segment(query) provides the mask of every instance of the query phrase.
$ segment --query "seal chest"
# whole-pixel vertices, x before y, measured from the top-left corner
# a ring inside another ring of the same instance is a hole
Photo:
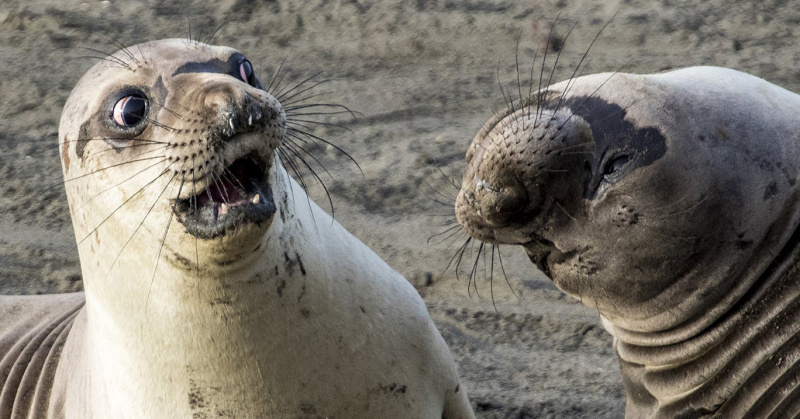
[[[475,138],[467,154],[467,165],[456,205],[457,219],[471,236],[489,243],[523,245],[533,263],[559,287],[601,313],[605,327],[614,337],[628,399],[626,417],[695,417],[715,414],[724,417],[791,417],[798,414],[795,355],[800,341],[798,324],[800,284],[797,274],[798,178],[800,96],[752,76],[724,68],[699,67],[652,75],[596,74],[553,85],[534,95],[526,106],[490,120]]]
[[[36,380],[13,374],[4,382],[0,410],[39,417],[102,418],[220,417],[373,417],[468,418],[473,416],[450,353],[428,315],[423,301],[409,283],[317,206],[287,174],[278,158],[292,128],[292,110],[264,89],[247,57],[233,49],[174,39],[127,47],[94,66],[77,84],[64,107],[59,130],[63,170],[85,286],[85,296],[0,297],[1,314],[15,312],[0,344],[0,361],[25,365],[49,379]],[[36,349],[30,322],[41,316],[39,335],[60,331],[58,349],[45,364],[19,358],[20,341]]]

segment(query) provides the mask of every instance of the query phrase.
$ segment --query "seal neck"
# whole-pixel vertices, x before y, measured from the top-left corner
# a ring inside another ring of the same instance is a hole
[[[604,327],[613,335],[628,396],[628,411],[673,418],[685,413],[688,405],[693,415],[727,412],[733,416],[740,416],[742,412],[754,413],[758,416],[766,416],[772,408],[792,398],[796,387],[794,376],[800,373],[800,365],[784,360],[793,358],[800,341],[800,260],[800,218],[795,210],[796,192],[789,209],[773,225],[791,227],[781,231],[770,231],[757,252],[737,279],[730,298],[719,300],[716,305],[701,311],[702,318],[662,331],[652,332],[628,330],[603,316]]]
[[[297,344],[291,337],[293,328],[308,321],[308,313],[298,308],[300,302],[313,301],[320,295],[306,279],[306,274],[326,278],[326,252],[319,246],[321,233],[333,223],[330,217],[308,201],[299,184],[289,185],[289,177],[281,170],[281,183],[275,191],[292,191],[293,196],[281,195],[278,214],[261,242],[237,263],[211,270],[185,269],[163,258],[149,291],[125,296],[117,294],[114,300],[87,285],[86,296],[87,324],[83,347],[87,354],[87,364],[93,410],[106,413],[110,417],[160,417],[171,411],[169,417],[191,417],[197,406],[192,404],[192,398],[204,394],[207,400],[254,410],[244,416],[257,417],[269,411],[280,411],[281,406],[270,406],[266,394],[276,393],[292,364],[280,358],[297,355],[283,348],[271,350],[272,345]],[[143,281],[124,265],[117,271],[128,272],[126,278],[114,277],[114,281]]]

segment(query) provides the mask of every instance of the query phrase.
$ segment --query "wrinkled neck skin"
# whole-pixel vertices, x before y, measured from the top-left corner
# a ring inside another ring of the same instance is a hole
[[[613,335],[628,398],[626,418],[700,416],[739,417],[746,412],[765,417],[770,412],[797,412],[792,402],[800,393],[793,378],[800,372],[800,365],[796,364],[800,350],[800,273],[796,264],[800,239],[798,202],[800,194],[795,190],[786,209],[774,223],[775,228],[740,271],[734,273],[724,281],[729,293],[718,296],[712,300],[690,297],[691,303],[682,304],[681,310],[699,314],[689,321],[664,328],[631,330],[619,325],[632,323],[615,318],[613,310],[601,314],[604,327]],[[698,296],[709,292],[699,289],[694,292]]]
[[[282,289],[299,289],[301,284],[286,284],[292,280],[303,281],[300,271],[314,272],[324,278],[325,258],[319,234],[331,225],[331,218],[309,202],[299,186],[291,181],[282,167],[270,169],[277,210],[270,224],[235,242],[193,240],[174,219],[159,255],[151,241],[162,241],[164,220],[143,228],[125,249],[141,245],[149,251],[125,250],[110,268],[122,244],[102,240],[123,240],[128,236],[104,234],[92,240],[93,252],[85,242],[80,249],[86,292],[86,313],[76,323],[74,330],[84,329],[66,344],[65,356],[84,356],[69,373],[66,404],[91,405],[74,411],[102,412],[112,418],[164,417],[165,412],[174,412],[168,417],[192,417],[191,407],[208,407],[219,400],[230,401],[249,411],[238,413],[257,418],[268,412],[280,411],[280,406],[271,406],[269,395],[279,389],[287,371],[273,371],[275,359],[288,354],[271,354],[270,341],[287,340],[293,326],[303,319],[298,305],[280,299]],[[224,402],[214,408],[224,408]]]

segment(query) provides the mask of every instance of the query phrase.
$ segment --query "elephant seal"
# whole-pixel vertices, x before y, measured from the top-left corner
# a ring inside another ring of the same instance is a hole
[[[627,395],[626,418],[753,417],[795,417],[800,411],[800,274],[800,181],[800,96],[748,74],[722,68],[695,67],[658,74],[598,74],[576,78],[547,87],[518,109],[497,116],[483,127],[466,153],[467,166],[455,210],[460,224],[473,237],[492,244],[517,244],[524,247],[532,262],[560,288],[600,312],[604,326],[613,336]]]
[[[0,417],[133,418],[195,417],[284,418],[469,418],[474,417],[449,350],[429,317],[422,299],[408,282],[310,200],[299,185],[289,177],[277,157],[291,123],[289,112],[263,87],[246,57],[234,49],[174,39],[141,44],[118,52],[95,65],[78,83],[65,104],[59,129],[63,171],[86,293],[65,295],[0,297]]]

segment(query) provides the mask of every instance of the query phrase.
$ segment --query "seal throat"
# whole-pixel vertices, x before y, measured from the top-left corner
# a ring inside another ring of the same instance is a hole
[[[211,175],[206,187],[197,191],[195,195],[175,200],[173,208],[178,220],[184,225],[188,233],[198,238],[211,239],[219,237],[236,228],[249,223],[261,224],[269,220],[276,211],[271,189],[268,180],[268,165],[255,151],[236,160],[225,168],[221,174]]]

